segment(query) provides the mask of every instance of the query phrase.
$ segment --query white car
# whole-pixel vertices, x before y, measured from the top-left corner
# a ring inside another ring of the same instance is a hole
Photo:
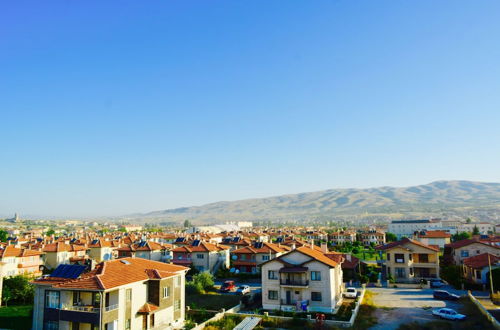
[[[350,287],[348,287],[344,293],[343,292],[344,297],[349,298],[356,298],[357,296],[357,292],[356,288]]]
[[[241,285],[243,286],[239,286],[236,292],[238,294],[244,295],[250,293],[251,290],[249,286],[247,285]]]
[[[448,308],[439,308],[441,309],[436,309],[432,311],[432,314],[439,317],[450,320],[462,320],[466,318],[466,316],[462,314],[457,313],[455,310]]]

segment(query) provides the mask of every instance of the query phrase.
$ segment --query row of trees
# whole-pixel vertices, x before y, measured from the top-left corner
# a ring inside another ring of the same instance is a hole
[[[34,287],[29,281],[31,279],[25,276],[19,275],[14,277],[4,278],[3,282],[2,297],[1,297],[3,302],[6,306],[10,303],[16,304],[20,305],[33,304],[34,296]]]

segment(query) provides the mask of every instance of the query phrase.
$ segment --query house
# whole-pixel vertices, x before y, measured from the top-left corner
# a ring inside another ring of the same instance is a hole
[[[20,275],[35,276],[41,275],[41,266],[44,264],[41,258],[42,252],[28,249],[17,248],[11,245],[8,245],[3,248],[0,248],[0,261],[3,265],[0,271],[0,278]]]
[[[167,262],[172,259],[172,255],[171,250],[173,246],[165,244],[161,244],[151,241],[142,241],[139,243],[135,243],[128,246],[124,246],[117,249],[118,254],[118,258],[130,257],[134,257],[157,261]]]
[[[343,279],[341,263],[328,258],[325,253],[310,246],[302,246],[271,260],[264,262],[261,266],[262,288],[262,304],[264,309],[280,310],[305,310],[331,313],[341,301],[342,297]]]
[[[451,235],[450,233],[445,231],[439,230],[433,230],[425,231],[426,230],[422,231],[416,232],[415,236],[417,240],[427,245],[435,245],[439,246],[440,249],[444,249],[445,245],[450,243]]]
[[[328,236],[329,241],[330,241],[336,245],[344,244],[348,242],[353,243],[356,241],[356,232],[352,231],[339,231],[331,233]]]
[[[193,240],[190,245],[185,245],[172,249],[173,257],[172,261],[174,264],[192,267],[200,271],[207,271],[214,273],[221,267],[226,269],[229,268],[230,263],[229,248],[223,245],[209,243],[199,240]]]
[[[126,258],[117,260],[105,261],[97,265],[95,269],[85,274],[83,266],[75,265],[61,265],[49,276],[40,278],[34,281],[35,289],[34,308],[32,329],[36,330],[49,329],[80,329],[84,330],[103,329],[111,330],[122,329],[167,329],[182,328],[185,316],[185,275],[188,269],[184,267],[138,258]]]
[[[360,274],[360,268],[361,264],[360,259],[352,255],[347,253],[330,252],[325,254],[329,258],[333,260],[338,262],[342,260],[341,264],[343,275],[343,281],[346,282],[350,280],[358,279],[358,274]]]
[[[290,248],[283,245],[264,242],[256,242],[251,246],[247,246],[230,252],[232,261],[232,266],[236,269],[243,273],[257,273],[259,270],[258,266],[264,262],[268,261],[290,250]]]
[[[370,230],[362,232],[359,234],[362,245],[366,247],[372,245],[377,246],[382,245],[386,243],[386,237],[385,232],[373,229],[370,229]]]
[[[446,243],[444,250],[443,259],[444,263],[449,264],[459,265],[463,264],[464,259],[474,256],[486,253],[497,256],[500,256],[500,248],[495,244],[490,244],[474,239],[466,239],[447,244]]]
[[[88,246],[88,256],[93,259],[97,262],[107,261],[113,259],[113,250],[117,248],[112,241],[108,241],[101,239],[93,239]]]
[[[61,242],[47,244],[41,249],[45,253],[44,258],[44,264],[48,269],[52,269],[56,268],[59,264],[69,264],[79,262],[84,262],[88,257],[86,253],[86,247],[80,245],[72,244],[68,244]]]
[[[424,244],[418,241],[407,238],[403,238],[402,240],[377,247],[376,249],[381,250],[386,252],[386,260],[384,261],[383,270],[387,276],[392,276],[398,282],[413,282],[417,280],[424,279],[439,278],[439,247]]]
[[[463,277],[467,280],[472,283],[481,284],[489,284],[489,277],[490,265],[492,270],[500,267],[500,257],[498,256],[487,253],[477,255],[463,259],[462,271]]]

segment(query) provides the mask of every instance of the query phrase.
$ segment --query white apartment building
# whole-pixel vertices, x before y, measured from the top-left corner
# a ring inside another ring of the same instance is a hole
[[[302,246],[262,264],[262,304],[264,309],[280,310],[298,310],[317,311],[331,313],[341,301],[342,297],[343,284],[341,263],[328,258],[324,253],[308,246]]]
[[[416,231],[431,230],[436,230],[442,228],[442,224],[440,220],[430,220],[427,219],[423,220],[393,220],[388,226],[388,230],[386,231],[396,235],[398,239],[405,237],[412,237]]]

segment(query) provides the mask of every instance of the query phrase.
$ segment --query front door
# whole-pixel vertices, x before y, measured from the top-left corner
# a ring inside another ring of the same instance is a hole
[[[287,290],[286,293],[286,302],[289,306],[291,303],[291,291]]]

